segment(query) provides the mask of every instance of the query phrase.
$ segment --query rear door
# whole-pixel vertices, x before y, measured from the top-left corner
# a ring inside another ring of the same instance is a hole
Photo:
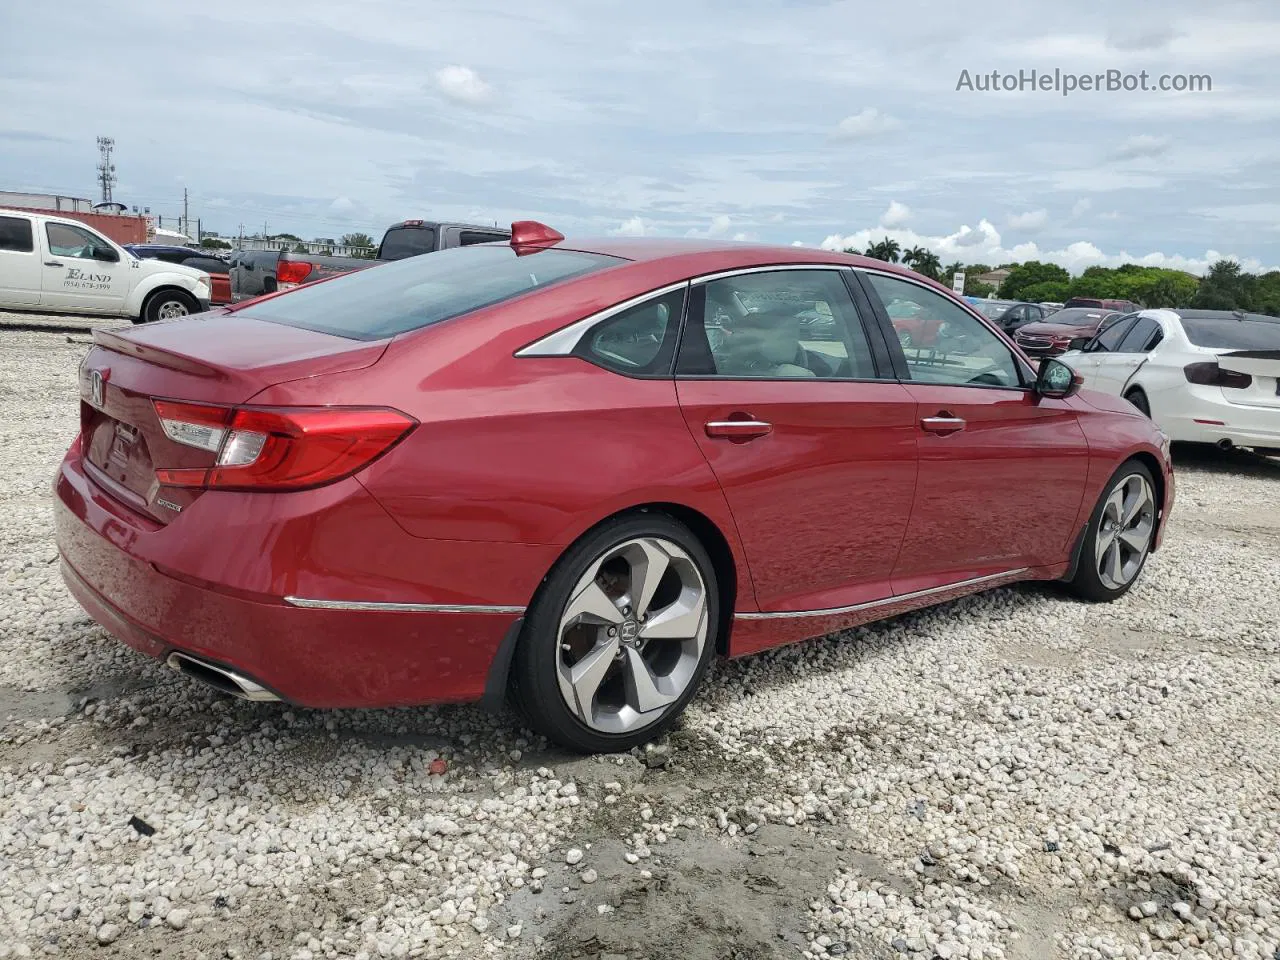
[[[900,276],[862,271],[868,293],[880,299],[913,299],[924,313],[942,319],[955,334],[947,339],[953,348],[930,355],[897,351],[895,361],[917,409],[913,424],[919,446],[919,471],[909,523],[892,579],[897,594],[1066,559],[1075,532],[1074,523],[1082,500],[1089,460],[1088,445],[1069,401],[1040,398],[1030,388],[1031,372],[1001,337],[957,303],[933,289]]]
[[[31,307],[41,304],[41,278],[43,269],[40,252],[36,247],[33,225],[30,218],[14,215],[0,215],[0,307]]]
[[[80,225],[46,221],[42,227],[47,254],[42,263],[42,306],[56,311],[121,314],[130,288],[131,257],[122,258],[112,245],[99,235]],[[95,255],[96,250],[114,259],[102,259]]]
[[[910,512],[916,473],[915,404],[905,388],[888,377],[888,353],[881,334],[868,331],[858,310],[842,269],[779,269],[738,272],[693,284],[676,368],[678,398],[687,424],[718,479],[737,523],[761,610],[774,612],[833,608],[890,596],[891,575]],[[804,323],[815,314],[832,322]]]

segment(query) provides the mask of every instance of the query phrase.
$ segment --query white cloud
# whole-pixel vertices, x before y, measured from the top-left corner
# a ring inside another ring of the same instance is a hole
[[[848,248],[859,250],[887,235],[903,247],[922,246],[935,252],[945,262],[952,261],[994,263],[1034,260],[1057,263],[1076,274],[1093,265],[1113,267],[1127,263],[1183,270],[1196,274],[1204,274],[1214,262],[1223,258],[1237,260],[1245,271],[1258,272],[1276,267],[1266,267],[1257,259],[1207,249],[1202,257],[1170,254],[1157,251],[1136,255],[1122,249],[1109,254],[1093,242],[1080,240],[1055,249],[1043,249],[1032,241],[1006,247],[999,233],[985,217],[975,229],[964,225],[952,234],[941,236],[922,235],[907,229],[885,230],[879,227],[861,230],[851,234],[827,236],[821,244],[822,249],[840,250]]]
[[[889,206],[885,212],[880,218],[880,225],[886,227],[899,227],[906,223],[911,217],[910,207],[895,200],[890,202]]]
[[[618,228],[610,231],[611,235],[634,237],[641,237],[646,235],[648,231],[645,221],[640,216],[634,216],[622,222]]]
[[[1124,160],[1131,159],[1157,157],[1167,152],[1173,143],[1169,136],[1157,136],[1146,134],[1140,134],[1126,138],[1112,155],[1114,158]]]
[[[474,106],[484,104],[491,99],[492,89],[475,71],[468,67],[459,65],[449,65],[437,71],[435,77],[437,86],[444,95],[457,102]]]
[[[1081,198],[1074,203],[1071,209],[1070,215],[1072,219],[1079,218],[1090,210],[1092,206],[1092,201],[1087,198]]]
[[[1048,215],[1046,209],[1038,209],[1019,214],[1011,215],[1006,223],[1009,229],[1027,231],[1034,231],[1043,227],[1047,221]]]
[[[732,221],[728,215],[720,214],[713,217],[706,229],[691,228],[686,232],[686,236],[698,238],[718,238],[726,236],[731,231]]]
[[[881,134],[900,126],[900,122],[895,118],[882,113],[877,108],[867,107],[857,114],[845,117],[837,126],[832,136],[834,140],[843,141],[856,140]]]
[[[355,208],[355,204],[351,199],[345,196],[341,196],[334,199],[329,208],[332,213],[345,214],[352,212]]]

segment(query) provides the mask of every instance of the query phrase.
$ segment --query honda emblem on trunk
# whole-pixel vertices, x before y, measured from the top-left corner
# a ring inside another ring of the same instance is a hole
[[[93,370],[91,374],[91,398],[94,406],[100,408],[104,405],[105,389],[105,381],[101,370]]]

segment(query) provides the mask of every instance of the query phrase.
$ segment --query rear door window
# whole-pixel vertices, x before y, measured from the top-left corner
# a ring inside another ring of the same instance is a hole
[[[602,321],[583,339],[575,353],[592,362],[616,372],[631,376],[648,377],[670,375],[686,288],[682,288],[644,301]]]
[[[33,234],[31,222],[25,218],[13,217],[0,217],[0,251],[5,251],[25,253],[33,251]]]
[[[420,328],[625,262],[619,258],[593,253],[553,249],[519,255],[509,246],[475,246],[455,248],[378,266],[298,288],[280,297],[265,301],[246,310],[247,316],[358,340],[383,339]]]
[[[509,238],[504,234],[464,230],[460,232],[460,245],[466,246],[474,244],[502,241],[506,242]]]
[[[1122,353],[1143,353],[1151,349],[1159,342],[1161,331],[1159,324],[1156,320],[1148,317],[1139,317],[1120,342],[1115,352]]]
[[[1116,322],[1102,333],[1097,336],[1091,349],[1096,351],[1109,352],[1114,352],[1137,318],[1125,318]]]

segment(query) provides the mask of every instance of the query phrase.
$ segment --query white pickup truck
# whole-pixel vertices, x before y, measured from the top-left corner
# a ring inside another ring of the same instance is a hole
[[[196,269],[152,259],[140,259],[78,221],[17,209],[0,208],[0,309],[29,310],[51,313],[71,313],[128,317],[136,323],[176,318],[209,309],[211,282],[208,275]]]

